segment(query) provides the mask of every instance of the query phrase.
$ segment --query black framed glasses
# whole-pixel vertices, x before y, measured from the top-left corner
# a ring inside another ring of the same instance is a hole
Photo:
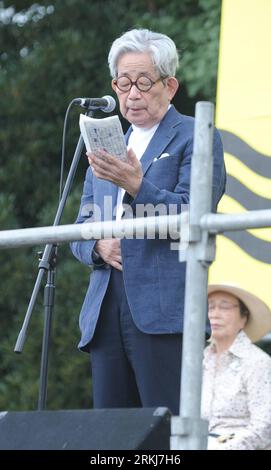
[[[213,310],[214,312],[215,308],[218,308],[218,310],[227,311],[231,310],[235,308],[240,307],[240,305],[239,304],[235,304],[228,302],[223,302],[222,300],[222,302],[215,304],[217,303],[210,302],[208,305],[208,310],[212,312]]]
[[[138,77],[135,81],[132,81],[129,77],[125,76],[122,76],[114,80],[114,82],[119,90],[125,92],[129,92],[134,84],[140,92],[147,92],[158,82],[163,80],[162,76],[155,81],[151,80],[150,78],[146,76],[142,76]]]

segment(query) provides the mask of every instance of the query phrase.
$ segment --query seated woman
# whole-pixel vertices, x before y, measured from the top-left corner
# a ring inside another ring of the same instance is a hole
[[[208,285],[208,315],[211,326],[211,332],[210,345],[204,350],[202,400],[202,418],[209,420],[209,429],[208,450],[249,450],[264,449],[271,446],[271,357],[252,343],[258,340],[271,330],[271,312],[265,303],[255,296],[240,288],[227,285]]]

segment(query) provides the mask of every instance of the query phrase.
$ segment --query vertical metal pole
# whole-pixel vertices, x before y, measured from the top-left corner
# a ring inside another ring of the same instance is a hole
[[[207,445],[208,423],[202,420],[200,412],[201,406],[202,364],[205,337],[206,309],[207,305],[206,298],[208,278],[208,263],[211,256],[208,240],[208,232],[202,232],[200,228],[200,220],[203,214],[211,212],[213,162],[212,158],[213,144],[213,130],[214,108],[213,103],[203,102],[198,102],[196,106],[195,119],[194,144],[192,160],[190,197],[189,232],[188,247],[185,254],[187,263],[186,278],[182,365],[180,407],[180,417],[173,417],[171,425],[172,434],[171,441],[171,448],[189,450],[206,449]]]

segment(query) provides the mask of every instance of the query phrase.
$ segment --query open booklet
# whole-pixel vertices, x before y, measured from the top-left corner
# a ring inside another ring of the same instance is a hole
[[[116,115],[101,119],[92,118],[86,115],[80,114],[79,126],[87,151],[91,151],[95,153],[96,150],[105,149],[108,153],[121,159],[122,160],[126,160],[127,156],[127,148],[119,117]]]

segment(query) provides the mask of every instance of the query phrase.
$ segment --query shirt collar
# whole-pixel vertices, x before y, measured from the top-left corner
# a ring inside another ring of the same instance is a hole
[[[249,338],[243,330],[241,330],[236,337],[234,341],[229,348],[225,353],[226,354],[230,353],[236,356],[241,358],[246,356],[247,352],[247,347],[250,343],[251,345],[251,340]],[[206,360],[216,352],[216,346],[214,341],[211,341],[210,345],[205,349],[204,354],[204,360]]]
[[[251,341],[243,330],[241,330],[230,347],[229,350],[232,354],[241,358],[246,356],[247,352],[247,346],[252,343],[251,342]]]
[[[156,124],[150,128],[142,128],[138,127],[133,124],[132,125],[132,129],[134,133],[135,134],[139,135],[141,134],[145,134],[155,132],[159,125],[159,123]]]

